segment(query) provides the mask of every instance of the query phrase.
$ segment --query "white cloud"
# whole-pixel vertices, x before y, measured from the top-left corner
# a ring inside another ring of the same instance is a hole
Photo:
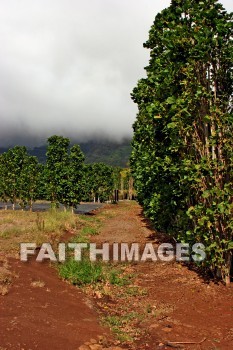
[[[61,133],[78,138],[103,131],[117,138],[131,134],[131,127],[136,115],[136,107],[130,99],[130,94],[138,79],[144,75],[143,67],[148,64],[148,52],[142,46],[143,42],[147,40],[149,30],[156,13],[170,4],[170,0],[157,1],[153,0],[136,1],[132,0],[33,0],[0,0],[0,40],[1,46],[0,69],[0,99],[1,143],[14,143],[13,137],[17,135],[33,135],[33,142],[39,141],[54,133]],[[224,4],[228,10],[232,10],[231,1],[224,0]]]

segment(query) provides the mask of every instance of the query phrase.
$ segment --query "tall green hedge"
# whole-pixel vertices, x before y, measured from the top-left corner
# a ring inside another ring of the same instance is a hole
[[[135,181],[139,202],[143,205],[145,212],[154,222],[157,229],[167,232],[178,240],[192,243],[201,242],[205,244],[207,257],[203,264],[205,268],[210,268],[214,274],[218,274],[229,283],[233,244],[233,124],[232,101],[232,59],[233,55],[232,36],[233,29],[232,14],[228,14],[218,1],[210,0],[205,1],[177,0],[171,2],[170,6],[157,15],[149,33],[149,39],[143,46],[150,50],[150,61],[146,70],[147,76],[139,81],[132,94],[132,99],[138,106],[138,114],[134,127],[133,150],[131,158],[131,166]]]

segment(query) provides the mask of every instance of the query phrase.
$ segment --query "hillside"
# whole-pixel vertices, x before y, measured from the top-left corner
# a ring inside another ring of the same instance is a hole
[[[123,167],[127,167],[128,165],[130,155],[131,151],[131,139],[125,139],[121,142],[116,142],[104,140],[98,140],[100,141],[95,140],[84,142],[74,142],[79,144],[85,156],[85,162],[88,163],[103,162],[109,165]],[[46,145],[41,146],[32,148],[28,150],[29,154],[33,155],[38,157],[40,163],[45,163],[46,159]],[[0,153],[7,151],[7,148],[0,148]]]
[[[88,163],[103,162],[110,165],[124,167],[128,166],[129,159],[131,152],[131,143],[130,145],[131,140],[127,139],[119,143],[107,141],[103,142],[104,141],[92,141],[79,144],[85,156],[87,164]]]

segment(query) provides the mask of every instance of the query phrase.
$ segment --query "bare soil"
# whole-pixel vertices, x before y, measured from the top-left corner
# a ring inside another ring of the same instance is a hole
[[[125,273],[134,276],[130,285],[120,286],[104,285],[99,290],[94,287],[86,288],[86,294],[81,290],[59,279],[56,270],[47,263],[37,263],[32,260],[27,263],[23,263],[16,259],[9,258],[7,264],[5,257],[0,264],[0,282],[6,278],[5,286],[13,280],[13,283],[6,292],[0,294],[0,350],[6,349],[31,350],[37,349],[44,350],[51,349],[55,350],[102,349],[112,345],[109,349],[114,349],[115,335],[111,334],[108,328],[100,325],[100,318],[127,319],[127,323],[123,323],[118,327],[127,334],[131,334],[131,339],[120,342],[117,347],[139,350],[150,349],[167,349],[178,348],[198,350],[228,350],[233,349],[233,287],[227,288],[222,284],[201,276],[188,266],[175,262],[168,263],[160,262],[128,263],[123,266]],[[164,236],[156,234],[142,215],[142,209],[134,202],[122,202],[118,205],[109,205],[99,211],[99,215],[104,212],[105,217],[99,230],[99,235],[92,237],[92,241],[97,243],[110,242],[139,242],[142,246],[147,242],[151,242],[156,245],[165,240]],[[94,339],[106,339],[110,342],[102,346],[90,343]]]
[[[131,308],[141,314],[142,306],[147,307],[149,314],[135,325],[142,331],[142,335],[138,336],[132,348],[139,349],[168,349],[180,347],[184,349],[203,349],[207,350],[216,349],[226,350],[233,349],[233,286],[227,288],[221,283],[216,283],[207,276],[202,277],[188,266],[177,262],[152,262],[148,261],[135,263],[130,265],[130,272],[135,273],[137,277],[134,283],[141,291],[146,290],[146,295],[135,295],[134,299],[124,301],[131,304]],[[165,241],[169,242],[169,238],[154,231],[148,221],[144,217],[140,206],[128,203],[128,207],[125,211],[126,203],[115,207],[115,216],[108,221],[99,235],[95,237],[95,242],[139,242],[143,245],[150,242],[156,245]],[[119,309],[122,301],[115,295],[115,302]]]
[[[51,349],[57,350],[62,349],[72,350],[76,349],[91,338],[95,338],[99,335],[103,335],[107,330],[100,326],[96,313],[93,308],[92,304],[79,289],[64,282],[58,278],[56,270],[52,268],[46,263],[38,263],[32,260],[26,263],[11,259],[10,266],[18,276],[6,295],[0,297],[0,349],[19,349],[23,350],[36,349],[44,350]]]

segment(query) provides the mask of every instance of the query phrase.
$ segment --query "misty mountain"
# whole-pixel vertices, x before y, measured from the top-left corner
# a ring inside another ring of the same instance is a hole
[[[94,140],[83,142],[73,142],[71,145],[75,143],[80,145],[80,147],[85,156],[85,162],[88,163],[103,162],[109,165],[123,167],[129,167],[129,159],[131,152],[131,139],[125,139],[120,142],[111,141],[107,140]],[[29,154],[37,157],[40,163],[45,163],[46,159],[46,145],[41,146],[28,149]],[[0,147],[0,153],[6,152],[8,148]]]

